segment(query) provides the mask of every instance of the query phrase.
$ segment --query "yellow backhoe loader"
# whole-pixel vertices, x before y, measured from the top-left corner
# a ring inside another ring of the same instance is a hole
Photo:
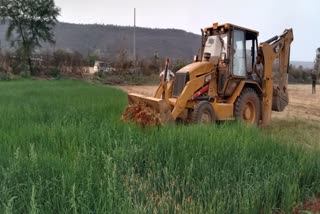
[[[174,80],[170,81],[167,80],[168,63],[166,63],[165,75],[153,97],[147,97],[139,94],[129,93],[128,98],[130,104],[143,103],[150,108],[158,112],[161,123],[166,123],[178,120],[196,123],[213,123],[217,121],[235,120],[235,119],[258,125],[264,126],[270,123],[271,115],[271,111],[283,111],[289,102],[288,95],[287,86],[290,51],[290,46],[293,39],[293,33],[292,29],[285,30],[282,35],[274,37],[258,45],[258,32],[229,23],[220,25],[216,22],[211,26],[202,30],[202,35],[201,50],[199,56],[194,56],[194,62],[182,68],[176,72]],[[256,58],[259,54],[262,60],[262,70],[263,72],[261,76],[255,75],[256,71]],[[277,61],[279,64],[276,69],[273,62]]]

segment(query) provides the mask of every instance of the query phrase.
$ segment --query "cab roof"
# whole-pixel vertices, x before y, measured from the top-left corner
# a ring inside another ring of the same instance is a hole
[[[204,29],[204,31],[207,31],[211,29],[220,29],[222,28],[227,29],[231,29],[233,27],[243,30],[251,32],[257,34],[258,37],[259,33],[260,32],[247,28],[243,27],[229,23],[221,24],[220,25],[217,23],[213,23],[213,25]]]

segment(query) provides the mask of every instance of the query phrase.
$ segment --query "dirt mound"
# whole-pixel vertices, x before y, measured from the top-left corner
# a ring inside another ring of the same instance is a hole
[[[320,198],[318,198],[318,199],[314,201],[310,201],[306,202],[304,206],[306,210],[311,211],[313,213],[320,213]]]
[[[310,213],[314,214],[313,213],[317,214],[315,213],[320,213],[320,198],[318,198],[316,199],[311,201],[311,200],[305,202],[302,207],[299,207],[293,210],[293,214]]]
[[[133,122],[140,125],[140,126],[144,128],[147,127],[156,126],[160,126],[161,124],[160,119],[160,115],[153,109],[145,104],[146,103],[138,102],[140,103],[135,103],[128,106],[122,116],[121,119],[127,123]]]

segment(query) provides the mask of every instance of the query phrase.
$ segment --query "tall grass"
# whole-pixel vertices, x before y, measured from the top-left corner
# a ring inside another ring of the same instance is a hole
[[[320,193],[320,152],[289,144],[290,136],[281,139],[289,142],[281,142],[277,136],[272,136],[273,131],[263,133],[259,129],[243,127],[236,123],[228,123],[217,126],[171,126],[159,128],[141,129],[133,125],[123,124],[119,119],[126,105],[126,97],[123,92],[100,85],[65,80],[63,81],[24,81],[0,83],[0,213],[148,213],[152,212],[171,213],[267,213],[278,210],[289,212],[302,201]]]

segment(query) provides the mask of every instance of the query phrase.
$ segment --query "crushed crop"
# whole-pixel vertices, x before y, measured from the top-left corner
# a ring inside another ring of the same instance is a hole
[[[142,128],[153,126],[159,126],[161,125],[160,116],[156,111],[142,102],[137,102],[139,103],[135,103],[128,106],[120,119],[128,123],[133,122],[140,125]]]

